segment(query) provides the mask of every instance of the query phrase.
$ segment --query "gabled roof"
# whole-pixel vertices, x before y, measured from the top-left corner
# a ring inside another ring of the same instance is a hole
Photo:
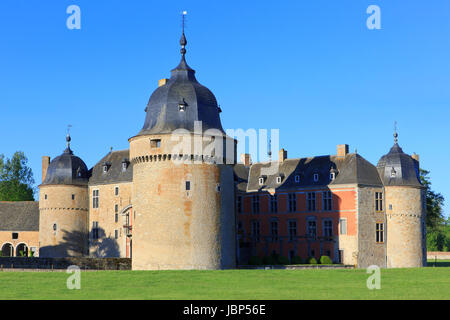
[[[33,201],[23,201],[19,202],[0,202],[0,231],[39,231],[39,202]]]
[[[133,168],[131,163],[129,160],[129,149],[125,150],[115,151],[110,152],[99,161],[91,170],[92,171],[90,180],[89,181],[89,185],[107,184],[113,183],[126,182],[131,182],[133,175]],[[123,170],[122,164],[124,161],[127,165],[126,170]],[[103,168],[106,164],[108,171],[104,172]]]
[[[378,174],[377,168],[358,154],[354,153],[342,157],[329,155],[306,158],[288,159],[282,162],[277,161],[262,163],[257,163],[250,166],[248,177],[247,192],[293,189],[294,188],[304,188],[351,184],[382,186],[382,182]],[[335,179],[331,180],[330,173],[335,172]],[[277,180],[278,176],[282,180],[279,184]],[[263,185],[260,184],[260,178],[263,178]],[[296,176],[298,176],[300,181],[296,182]],[[314,178],[315,174],[318,179],[316,182]]]

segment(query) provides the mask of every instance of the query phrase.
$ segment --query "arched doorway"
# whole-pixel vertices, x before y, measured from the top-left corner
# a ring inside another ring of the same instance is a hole
[[[4,257],[9,257],[13,256],[13,246],[9,243],[5,243],[2,247],[1,251],[1,255]]]
[[[26,244],[20,243],[16,248],[16,256],[19,257],[27,257],[28,255],[28,248]]]

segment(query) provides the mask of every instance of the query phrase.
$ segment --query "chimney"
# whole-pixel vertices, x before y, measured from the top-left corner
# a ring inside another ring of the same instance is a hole
[[[168,80],[169,79],[163,78],[165,79],[160,79],[159,82],[159,87],[160,87],[166,84]]]
[[[419,155],[415,153],[411,156],[411,157],[419,163]]]
[[[49,164],[50,164],[50,157],[48,156],[43,156],[42,159],[42,182],[44,182],[47,172]]]
[[[279,162],[282,162],[286,160],[287,158],[287,150],[286,150],[282,148],[279,152]]]
[[[337,145],[337,156],[340,157],[345,157],[349,152],[349,145],[347,144],[340,144],[342,145]]]
[[[251,162],[252,163],[251,159],[251,155],[249,154],[241,154],[240,157],[241,162],[244,163],[245,166],[250,166]]]

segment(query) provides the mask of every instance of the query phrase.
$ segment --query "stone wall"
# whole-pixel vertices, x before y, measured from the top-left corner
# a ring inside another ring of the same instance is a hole
[[[20,244],[25,244],[28,248],[28,250],[32,250],[35,252],[35,256],[38,256],[39,246],[39,231],[17,231],[11,230],[13,231],[0,231],[0,251],[5,245],[10,244],[13,249],[13,256],[20,256],[20,254],[17,250]],[[13,239],[12,234],[17,233],[19,237],[17,239]]]
[[[59,257],[78,256],[85,255],[88,250],[87,236],[88,230],[88,190],[87,186],[62,185],[40,185],[40,198],[39,207],[40,213],[39,230],[40,228],[39,237],[40,246],[39,253],[39,257]],[[56,224],[56,230],[53,229]]]
[[[375,192],[383,192],[383,188],[365,187],[360,186],[358,189],[358,240],[357,266],[360,268],[366,268],[371,265],[376,265],[380,267],[386,267],[386,220],[384,210],[377,212],[375,209]],[[384,224],[384,237],[383,241],[377,243],[376,238],[376,223]]]
[[[171,157],[175,149],[171,134],[170,135],[140,136],[130,139],[130,156],[133,163],[133,209],[134,213],[133,228],[133,270],[152,269],[210,269],[233,268],[235,264],[235,229],[233,172],[231,166],[214,164],[204,161],[201,154],[196,156],[198,160],[194,163],[175,162]],[[160,139],[160,146],[152,146],[151,139]],[[191,154],[182,154],[186,160],[191,159]],[[189,191],[185,186],[189,180]]]
[[[11,269],[67,269],[70,265],[75,265],[79,267],[83,270],[85,269],[90,270],[131,270],[131,259],[121,258],[89,258],[81,257],[59,258],[12,258],[0,257],[0,268]]]
[[[423,198],[422,189],[410,187],[386,187],[387,240],[387,255],[388,267],[400,268],[413,267],[421,267],[426,265],[425,213],[423,203]]]
[[[127,257],[127,252],[126,248],[127,244],[126,235],[123,228],[126,222],[125,216],[120,214],[122,210],[131,204],[132,182],[124,182],[101,185],[89,185],[89,227],[90,255],[97,257]],[[93,209],[92,200],[93,190],[99,190],[99,207]],[[99,236],[98,240],[92,238],[93,221],[98,222]],[[115,194],[115,187],[119,187],[119,191],[118,195]],[[118,219],[116,223],[116,213]],[[117,214],[116,211],[116,204],[117,206]]]

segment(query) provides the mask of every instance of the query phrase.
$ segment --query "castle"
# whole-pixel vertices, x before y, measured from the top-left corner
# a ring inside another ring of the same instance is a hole
[[[220,108],[213,93],[196,80],[195,71],[188,66],[185,58],[187,41],[184,32],[181,38],[181,62],[171,73],[170,79],[162,79],[148,102],[143,129],[129,140],[129,150],[110,151],[91,170],[70,148],[71,137],[67,135],[67,149],[53,160],[46,156],[42,158],[42,183],[39,187],[39,203],[0,203],[0,248],[3,256],[33,255],[43,257],[90,256],[97,257],[131,257],[133,270],[168,269],[224,269],[247,263],[252,256],[264,257],[273,254],[281,255],[292,261],[296,258],[328,256],[335,262],[366,267],[370,265],[385,267],[418,267],[426,265],[425,193],[419,178],[419,157],[406,155],[399,146],[396,132],[393,148],[374,166],[357,153],[349,153],[349,145],[338,145],[336,155],[289,159],[285,149],[280,150],[278,162],[252,163],[249,154],[243,154],[238,164],[236,154],[236,140],[226,135],[220,120]],[[268,175],[265,169],[274,165],[278,169]]]

